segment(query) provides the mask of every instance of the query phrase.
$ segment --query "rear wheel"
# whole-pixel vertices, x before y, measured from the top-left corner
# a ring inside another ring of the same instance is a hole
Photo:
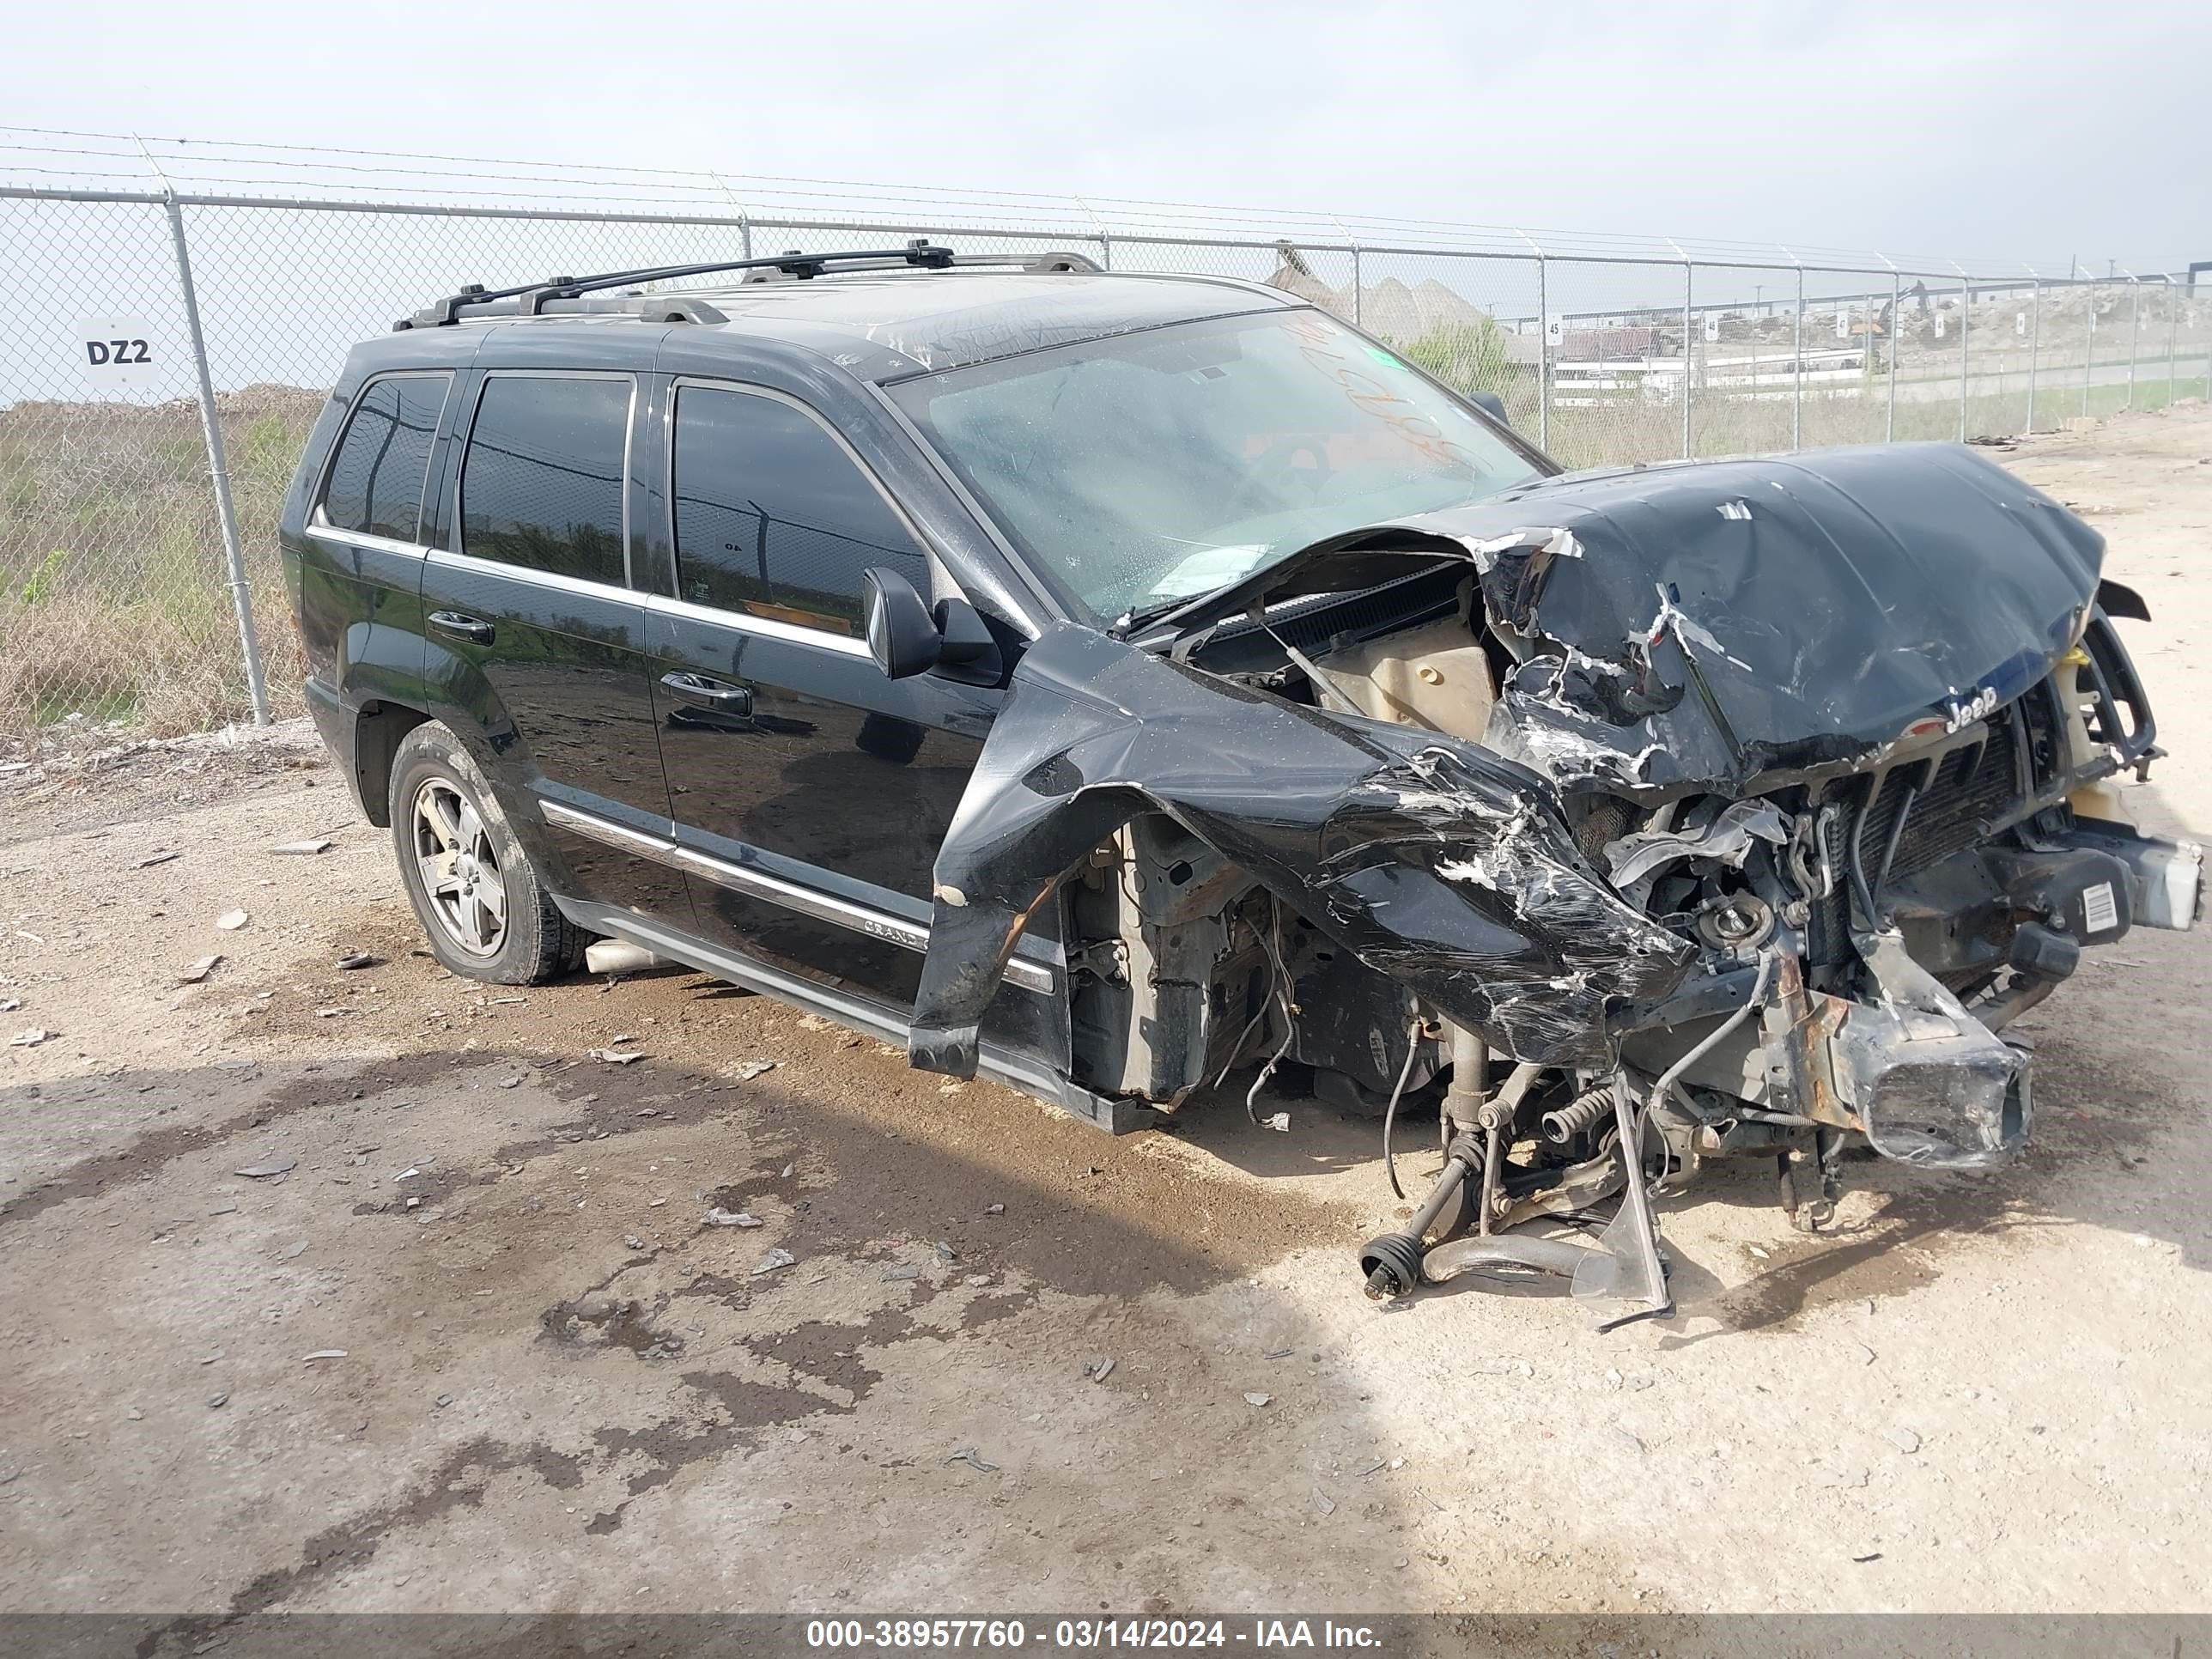
[[[433,720],[410,730],[395,753],[391,781],[392,829],[402,880],[435,957],[456,975],[494,983],[533,985],[555,976],[579,963],[586,938],[562,916],[473,761],[448,727]]]

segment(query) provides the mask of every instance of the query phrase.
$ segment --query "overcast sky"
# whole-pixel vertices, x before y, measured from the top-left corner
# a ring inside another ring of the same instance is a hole
[[[2212,255],[2212,6],[2203,2],[1710,4],[1215,5],[1127,0],[1087,6],[939,0],[436,7],[94,0],[11,9],[0,61],[0,118],[8,124],[802,176],[1376,213],[1525,227],[1825,245],[1979,261],[2166,268]]]

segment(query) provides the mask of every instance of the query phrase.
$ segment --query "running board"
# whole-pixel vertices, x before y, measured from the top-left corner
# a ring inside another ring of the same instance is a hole
[[[908,1023],[894,1011],[872,1000],[837,991],[619,908],[556,896],[555,902],[571,923],[592,933],[618,939],[721,979],[825,1017],[903,1049],[908,1042]],[[1150,1127],[1157,1115],[1141,1102],[1097,1096],[1022,1054],[986,1041],[979,1052],[978,1073],[1117,1135]]]

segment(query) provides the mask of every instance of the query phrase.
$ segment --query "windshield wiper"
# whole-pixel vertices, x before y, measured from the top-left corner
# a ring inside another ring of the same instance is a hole
[[[1205,606],[1222,594],[1249,586],[1296,559],[1304,549],[1293,549],[1248,570],[1235,578],[1199,592],[1178,595],[1144,607],[1132,608],[1106,630],[1115,638],[1126,639],[1155,622]]]
[[[1155,621],[1169,615],[1192,602],[1194,598],[1204,598],[1209,595],[1182,596],[1151,605],[1130,610],[1109,624],[1106,631],[1116,639],[1127,639]]]

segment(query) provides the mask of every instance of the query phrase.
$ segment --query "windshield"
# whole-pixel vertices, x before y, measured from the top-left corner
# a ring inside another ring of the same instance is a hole
[[[1018,547],[1057,574],[1095,617],[1107,621],[1213,592],[1330,535],[1482,498],[1537,475],[1537,471],[1477,414],[1394,356],[1316,310],[1299,308],[1182,325],[1043,351],[914,380],[889,390]]]

